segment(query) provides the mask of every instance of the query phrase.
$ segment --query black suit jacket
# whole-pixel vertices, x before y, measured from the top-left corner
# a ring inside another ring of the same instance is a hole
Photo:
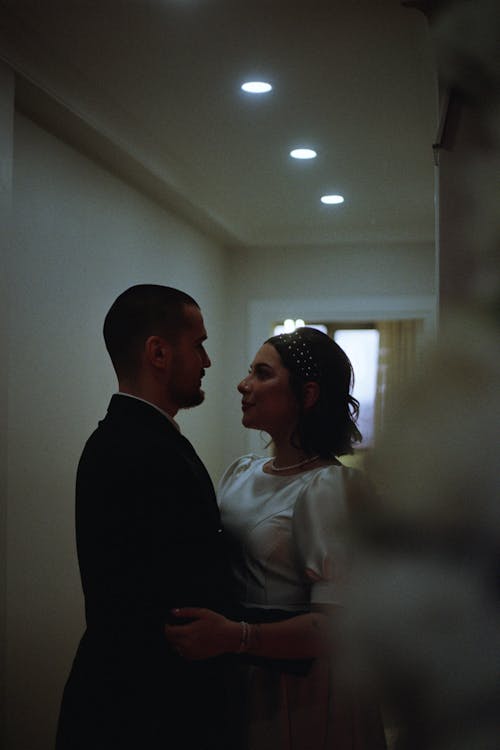
[[[232,660],[221,658],[189,663],[175,654],[164,639],[163,628],[172,607],[186,605],[204,606],[232,615],[234,601],[225,539],[210,477],[188,440],[153,406],[126,396],[113,395],[107,414],[86,444],[78,466],[76,489],[76,534],[79,564],[84,595],[87,628],[79,646],[64,693],[59,720],[57,750],[133,748],[143,750],[181,746],[198,750],[226,747],[226,686]]]

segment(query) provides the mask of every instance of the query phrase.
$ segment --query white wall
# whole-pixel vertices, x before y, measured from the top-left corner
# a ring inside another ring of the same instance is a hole
[[[8,359],[8,392],[9,428],[8,463],[6,619],[8,750],[44,750],[51,747],[62,688],[83,624],[82,600],[74,544],[74,480],[76,465],[83,443],[105,411],[110,394],[115,390],[115,380],[102,340],[101,329],[105,312],[118,293],[134,283],[157,282],[179,287],[196,297],[202,307],[209,335],[208,349],[215,363],[206,378],[207,403],[179,420],[213,473],[218,473],[222,459],[218,440],[212,436],[221,408],[221,398],[216,389],[221,359],[221,323],[224,319],[223,250],[22,116],[16,116],[14,132],[14,241],[10,256]]]
[[[5,365],[7,354],[7,340],[9,325],[8,282],[6,270],[10,236],[12,165],[13,107],[14,79],[12,72],[0,62],[0,225],[2,229],[0,245],[0,350],[3,355],[3,365],[0,369],[0,433],[0,742],[4,732],[5,708],[4,696],[6,684],[5,673],[6,575],[6,551],[7,465],[8,443],[7,426],[8,406],[7,394],[8,386],[8,371]]]

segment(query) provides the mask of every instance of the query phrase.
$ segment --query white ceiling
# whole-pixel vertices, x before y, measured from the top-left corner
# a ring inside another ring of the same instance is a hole
[[[382,242],[431,241],[434,229],[432,144],[436,134],[436,89],[432,49],[425,16],[395,0],[43,0],[0,0],[2,55],[22,76],[53,96],[81,119],[111,139],[153,176],[166,201],[205,228],[219,231],[226,243],[248,247],[317,247],[342,242]],[[258,98],[242,93],[239,84],[249,77],[272,81],[274,92]],[[290,160],[288,150],[302,143],[316,148],[319,158],[307,163]],[[346,203],[327,208],[318,201],[324,192],[342,193]]]

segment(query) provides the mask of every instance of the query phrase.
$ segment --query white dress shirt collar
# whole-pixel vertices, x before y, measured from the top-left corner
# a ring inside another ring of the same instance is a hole
[[[154,408],[167,418],[180,433],[181,431],[179,424],[175,421],[173,417],[163,410],[154,404],[146,400],[139,397],[122,391],[118,391],[116,395],[124,396],[138,400],[143,402]]]

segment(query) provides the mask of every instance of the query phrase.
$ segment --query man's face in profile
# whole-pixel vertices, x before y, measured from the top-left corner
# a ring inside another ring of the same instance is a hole
[[[201,387],[201,382],[207,368],[212,365],[203,345],[207,336],[201,311],[195,305],[186,305],[184,309],[186,324],[173,347],[173,354],[169,380],[170,397],[178,408],[189,408],[201,404],[205,395]]]

